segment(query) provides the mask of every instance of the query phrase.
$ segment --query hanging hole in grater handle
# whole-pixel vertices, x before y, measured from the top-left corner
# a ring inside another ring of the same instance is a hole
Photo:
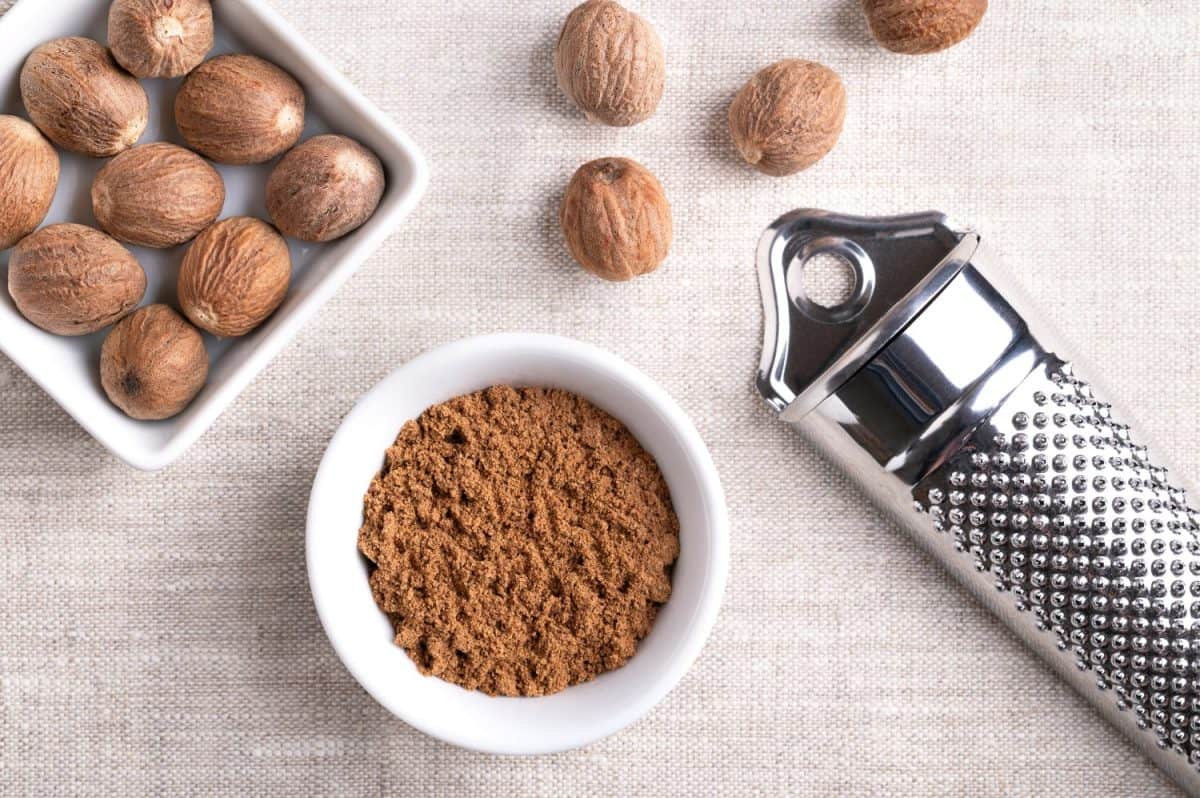
[[[980,240],[975,233],[950,227],[944,214],[931,212],[890,217],[862,217],[803,208],[778,217],[760,237],[756,257],[764,314],[764,341],[756,385],[770,406],[787,413],[786,420],[800,419],[867,362],[944,288],[970,259]],[[822,306],[825,294],[806,289],[805,269],[809,260],[820,254],[838,256],[854,274],[854,286],[848,298],[832,307]]]
[[[868,253],[855,242],[838,236],[825,236],[807,241],[795,255],[787,270],[786,281],[789,296],[796,307],[813,321],[828,324],[843,323],[857,318],[871,301],[875,286],[874,266]]]

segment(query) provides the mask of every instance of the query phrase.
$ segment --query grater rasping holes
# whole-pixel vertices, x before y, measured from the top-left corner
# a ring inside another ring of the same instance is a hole
[[[1094,397],[1089,386],[1060,362],[1032,376],[1001,407],[994,420],[980,427],[958,454],[918,486],[916,510],[929,513],[932,531],[951,536],[956,550],[970,555],[976,569],[993,575],[997,590],[1011,592],[1017,610],[1029,610],[1037,628],[1054,633],[1059,648],[1071,652],[1079,669],[1094,671],[1099,690],[1111,689],[1117,708],[1131,710],[1140,726],[1153,732],[1157,741],[1200,763],[1200,657],[1189,657],[1197,633],[1192,624],[1200,615],[1200,546],[1195,539],[1196,519],[1184,503],[1183,492],[1170,487],[1163,471],[1148,463],[1145,449],[1130,443],[1128,427],[1110,419],[1109,406]]]
[[[992,263],[977,234],[953,229],[940,213],[873,219],[799,210],[776,221],[763,236],[757,258],[767,324],[758,386],[767,402],[843,468],[1017,634],[1191,794],[1200,795],[1200,514],[1189,506],[1183,486],[1152,459],[1131,430],[1072,365],[1060,340]],[[856,278],[845,302],[835,307],[820,306],[805,295],[804,264],[825,252],[847,260]]]

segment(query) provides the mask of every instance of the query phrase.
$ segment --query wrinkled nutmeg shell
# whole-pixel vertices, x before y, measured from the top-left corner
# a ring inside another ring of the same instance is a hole
[[[224,183],[218,172],[201,157],[181,147],[167,143],[154,143],[138,146],[119,155],[107,164],[95,177],[91,192],[94,215],[102,228],[119,240],[134,245],[157,248],[171,247],[187,242],[215,221],[222,209],[225,197]]]
[[[846,92],[836,72],[818,63],[802,60],[784,60],[762,69],[739,91],[729,109],[729,124],[733,142],[745,160],[763,173],[774,176],[784,176],[796,173],[816,163],[834,147],[842,131],[846,109]]]
[[[555,67],[560,87],[590,120],[613,126],[628,126],[638,124],[653,115],[662,97],[665,78],[665,58],[661,42],[656,32],[648,22],[613,0],[589,0],[569,13],[555,49]]]
[[[671,209],[660,183],[654,175],[635,161],[623,158],[603,158],[585,164],[576,171],[568,187],[561,207],[560,220],[567,245],[573,257],[588,271],[609,281],[622,281],[654,271],[668,255],[673,233]]]
[[[339,238],[358,228],[372,216],[378,206],[385,187],[384,169],[377,156],[354,140],[338,135],[321,135],[299,145],[282,158],[269,177],[266,197],[268,211],[276,226],[286,235],[308,242],[325,242]]]
[[[159,420],[175,416],[186,408],[203,387],[207,378],[209,362],[201,334],[168,305],[154,304],[137,310],[117,323],[107,336],[102,346],[100,372],[102,386],[109,399],[129,417],[140,420]]]
[[[24,63],[19,80],[22,99],[32,121],[52,142],[65,149],[91,157],[109,157],[133,146],[141,136],[148,122],[149,106],[147,95],[138,80],[117,65],[107,48],[90,39],[70,37],[51,41],[36,48]]]
[[[52,146],[33,125],[18,117],[0,115],[0,213],[0,250],[7,249],[32,232],[41,224],[49,210],[57,188],[60,164],[58,155]]]
[[[967,38],[982,19],[987,9],[987,0],[862,0],[872,34],[884,47],[894,52],[906,54],[928,54],[948,48]]]
[[[23,239],[10,254],[8,281],[9,291],[19,311],[33,324],[52,333],[69,336],[85,335],[101,329],[123,317],[142,300],[147,284],[145,272],[132,254],[112,238],[92,228],[76,224],[59,224],[46,227]]]
[[[220,337],[241,336],[251,331],[275,311],[285,298],[290,281],[291,261],[287,244],[274,228],[262,221],[251,217],[235,217],[218,222],[197,236],[185,254],[178,279],[178,298],[184,313],[198,327]]]
[[[302,88],[286,71],[258,57],[242,54],[221,55],[204,63],[188,76],[181,87],[175,101],[175,117],[179,131],[191,148],[219,163],[240,165],[266,162],[292,148],[299,139],[304,127],[306,101]]]
[[[200,64],[212,48],[214,41],[213,15],[210,0],[115,0],[110,7],[108,22],[108,41],[115,60],[128,71],[139,78],[172,78],[184,76]]]

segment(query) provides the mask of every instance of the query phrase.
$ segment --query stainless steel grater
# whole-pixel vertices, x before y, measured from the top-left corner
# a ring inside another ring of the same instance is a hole
[[[769,404],[857,480],[877,503],[892,514],[967,587],[1189,793],[1200,796],[1200,514],[1189,505],[1182,484],[1140,445],[1138,435],[1086,380],[1087,374],[1033,308],[994,265],[976,233],[953,228],[941,213],[869,219],[804,209],[779,218],[762,236],[757,257],[766,321],[758,387]],[[843,257],[855,275],[851,297],[835,308],[814,304],[804,292],[804,263],[822,252]]]

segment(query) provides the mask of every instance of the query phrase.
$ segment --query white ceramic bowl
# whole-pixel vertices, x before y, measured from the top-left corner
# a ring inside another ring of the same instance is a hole
[[[385,378],[358,403],[333,437],[314,481],[308,514],[307,561],[314,603],[329,639],[349,671],[377,701],[412,726],[444,741],[484,752],[512,754],[548,753],[581,746],[616,732],[644,715],[678,683],[699,653],[716,619],[728,568],[728,519],[722,490],[713,462],[691,421],[662,388],[616,356],[578,341],[546,335],[506,334],[460,340],[425,353]],[[624,667],[551,696],[531,698],[492,698],[419,673],[405,652],[394,644],[391,623],[375,605],[368,583],[367,566],[356,545],[366,491],[402,425],[434,404],[496,384],[531,385],[560,388],[581,395],[623,422],[661,466],[680,521],[681,552],[673,573],[673,593],[635,655]]]
[[[250,51],[278,64],[295,76],[304,87],[309,104],[304,138],[330,130],[354,137],[378,153],[388,173],[388,185],[378,211],[366,225],[344,238],[321,246],[289,241],[293,263],[292,286],[284,303],[266,323],[244,338],[220,340],[205,335],[211,363],[208,385],[180,416],[156,423],[130,420],[106,399],[99,382],[99,350],[107,330],[79,338],[56,337],[27,323],[13,304],[6,290],[8,251],[0,252],[0,348],[107,449],[135,467],[151,470],[166,466],[185,451],[397,226],[424,193],[428,171],[419,150],[384,113],[370,102],[261,0],[213,0],[217,39],[213,54]],[[21,0],[0,19],[0,114],[25,115],[18,91],[18,75],[27,55],[38,44],[57,37],[81,34],[105,43],[108,0]],[[45,224],[67,220],[95,226],[89,199],[91,180],[105,161],[60,152],[62,167],[57,195]],[[272,164],[249,167],[218,167],[228,188],[222,217],[247,214],[266,219],[265,184]],[[174,302],[177,270],[186,246],[166,250],[132,249],[149,276],[145,303]],[[150,121],[141,142],[165,140],[181,143],[173,121],[173,100],[180,80],[143,80],[151,105]]]

